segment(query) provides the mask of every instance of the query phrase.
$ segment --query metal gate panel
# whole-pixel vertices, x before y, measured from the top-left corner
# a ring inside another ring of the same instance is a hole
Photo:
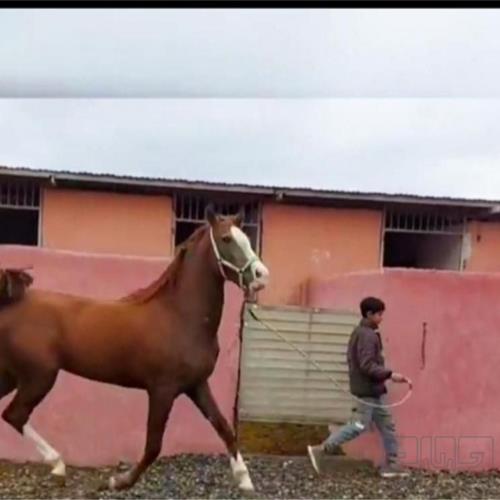
[[[270,307],[247,304],[244,313],[244,323],[242,343],[239,413],[241,421],[256,421],[302,423],[343,423],[349,418],[352,406],[352,399],[349,394],[348,371],[346,357],[347,344],[352,330],[359,322],[358,316],[352,313],[294,307]],[[248,312],[251,306],[257,316],[314,359],[344,390],[337,388],[326,374],[320,371],[311,363],[279,338],[263,324],[255,320]]]

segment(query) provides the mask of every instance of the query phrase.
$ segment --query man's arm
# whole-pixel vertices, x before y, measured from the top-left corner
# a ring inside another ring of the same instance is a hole
[[[392,371],[377,363],[375,356],[376,352],[376,339],[373,334],[366,332],[360,332],[357,344],[357,351],[360,368],[363,373],[368,376],[377,381],[383,381],[391,377]]]

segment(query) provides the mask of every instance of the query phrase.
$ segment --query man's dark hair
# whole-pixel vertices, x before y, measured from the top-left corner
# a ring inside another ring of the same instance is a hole
[[[383,301],[377,298],[373,297],[367,297],[361,301],[360,306],[361,314],[365,319],[370,311],[373,315],[374,314],[385,311],[385,305]]]

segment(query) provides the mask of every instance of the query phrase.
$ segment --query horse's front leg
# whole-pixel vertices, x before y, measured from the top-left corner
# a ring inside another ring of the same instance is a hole
[[[250,492],[254,491],[254,487],[250,477],[248,469],[237,447],[235,435],[227,421],[220,411],[207,382],[205,381],[187,394],[202,413],[210,422],[221,438],[225,443],[230,455],[230,463],[234,479],[241,491]]]
[[[168,417],[175,399],[175,395],[171,389],[172,388],[158,387],[148,391],[149,400],[149,404],[147,428],[147,435],[145,449],[142,459],[132,468],[128,471],[124,473],[110,478],[109,485],[111,489],[119,490],[129,488],[133,486],[144,472],[156,459],[159,455],[161,451],[163,437]]]

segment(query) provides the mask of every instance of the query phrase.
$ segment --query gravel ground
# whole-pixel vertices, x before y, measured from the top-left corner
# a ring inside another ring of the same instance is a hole
[[[317,478],[305,457],[285,457],[253,456],[246,459],[257,491],[255,498],[292,499],[303,498],[500,498],[500,471],[481,474],[436,474],[413,471],[410,477],[390,480],[378,478],[373,469],[363,467],[352,470],[339,470]],[[135,487],[125,492],[112,492],[101,489],[111,474],[127,467],[92,469],[69,467],[65,486],[58,483],[49,476],[47,467],[36,464],[12,464],[0,461],[0,498],[96,498],[241,498],[231,479],[227,457],[187,456],[178,456],[157,461]]]

